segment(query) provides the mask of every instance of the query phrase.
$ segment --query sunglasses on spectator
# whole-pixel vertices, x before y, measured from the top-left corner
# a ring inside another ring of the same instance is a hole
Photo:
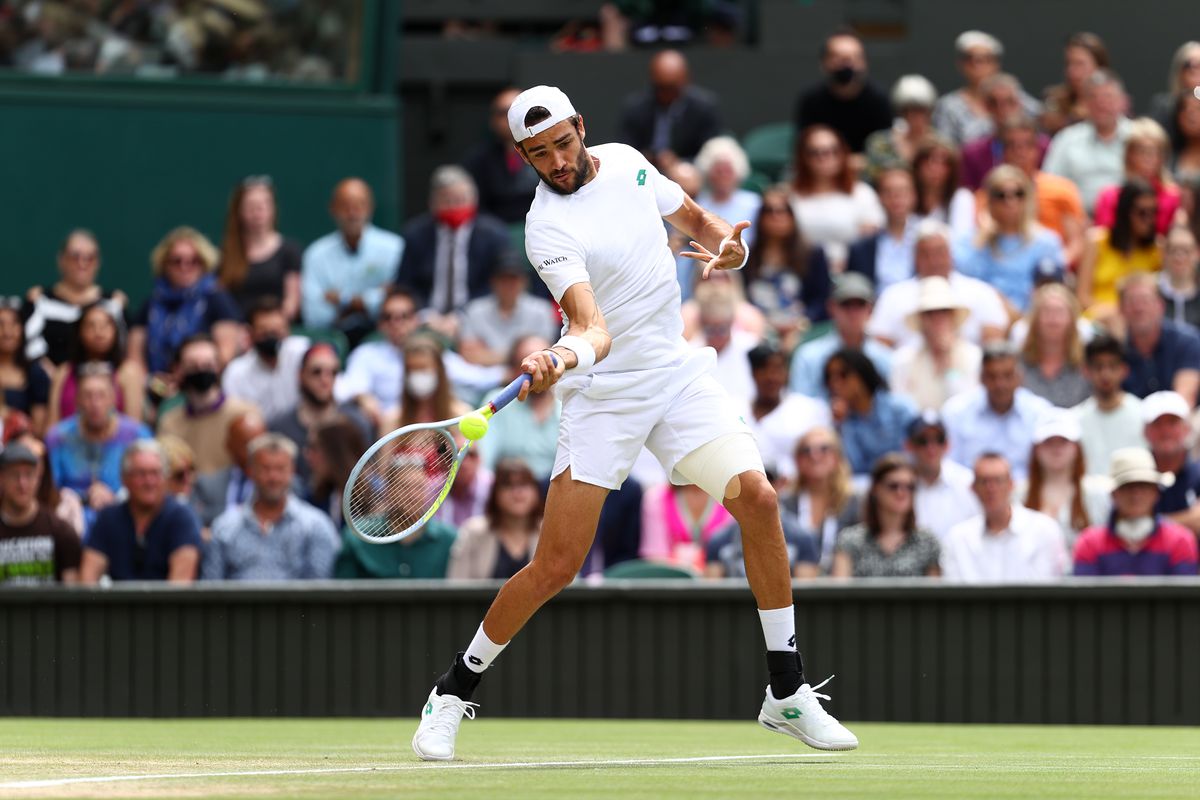
[[[930,444],[945,445],[947,440],[945,434],[937,434],[916,436],[912,440],[913,445],[917,447],[924,447]]]
[[[1181,68],[1187,70],[1200,69],[1200,60],[1186,60],[1181,64]]]
[[[1004,190],[994,189],[989,192],[989,196],[992,200],[999,201],[1006,201],[1011,199],[1024,200],[1027,194],[1023,188],[1018,188],[1011,190]]]
[[[175,267],[179,266],[200,267],[206,266],[204,262],[198,255],[188,258],[175,256],[167,259],[167,265]]]
[[[313,366],[305,368],[305,372],[310,375],[319,376],[327,374],[336,376],[337,368],[333,366]]]
[[[798,448],[797,452],[799,456],[808,457],[812,457],[830,454],[834,452],[834,446],[830,444],[820,444],[818,445],[809,445]]]
[[[811,148],[807,149],[807,157],[815,159],[836,157],[840,154],[838,147],[825,147],[821,148]]]
[[[66,260],[87,263],[94,263],[98,258],[98,254],[94,252],[74,251],[68,251],[65,255]]]
[[[911,493],[915,491],[917,485],[913,482],[907,481],[887,481],[881,485],[886,490],[893,493],[902,492]]]
[[[417,315],[412,311],[408,311],[404,312],[385,312],[381,314],[380,318],[382,322],[403,321],[407,321],[412,319]]]
[[[187,465],[176,470],[171,473],[171,479],[178,481],[183,480],[192,474],[195,470],[193,465]]]

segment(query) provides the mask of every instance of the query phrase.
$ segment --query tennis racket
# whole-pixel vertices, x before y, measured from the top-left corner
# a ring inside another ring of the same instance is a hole
[[[391,432],[374,443],[360,458],[353,468],[344,488],[342,502],[343,517],[354,534],[370,543],[383,544],[402,540],[420,528],[430,520],[446,499],[460,466],[473,441],[465,438],[460,448],[452,432],[465,417],[460,416],[446,421],[410,425]],[[476,411],[488,420],[512,402],[533,376],[524,374],[514,380],[490,402]]]

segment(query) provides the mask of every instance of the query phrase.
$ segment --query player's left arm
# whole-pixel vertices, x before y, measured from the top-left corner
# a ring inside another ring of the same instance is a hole
[[[738,269],[744,265],[748,252],[741,238],[742,232],[752,224],[746,220],[731,225],[716,215],[704,209],[685,195],[682,205],[675,211],[665,217],[669,223],[690,237],[693,250],[682,252],[681,256],[702,262],[704,266],[703,278],[707,278],[713,269]]]
[[[572,284],[563,294],[559,304],[568,323],[567,333],[549,349],[532,354],[523,361],[522,369],[533,377],[517,397],[523,401],[529,393],[545,391],[558,381],[566,370],[582,365],[588,367],[603,360],[608,354],[611,347],[611,338],[591,285],[588,281]]]

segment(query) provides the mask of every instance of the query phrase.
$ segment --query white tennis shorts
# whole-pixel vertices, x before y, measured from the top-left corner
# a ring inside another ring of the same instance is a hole
[[[660,462],[674,484],[681,485],[691,483],[674,470],[679,461],[698,448],[727,434],[743,432],[752,435],[728,394],[709,373],[717,357],[710,347],[691,351],[676,364],[656,369],[566,377],[556,387],[563,405],[553,477],[570,467],[572,479],[615,490],[621,486],[644,445]]]

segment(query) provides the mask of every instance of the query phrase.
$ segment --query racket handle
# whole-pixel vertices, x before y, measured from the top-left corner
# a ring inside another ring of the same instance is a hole
[[[532,376],[528,373],[524,373],[515,379],[495,398],[488,404],[492,414],[495,414],[505,407],[518,397],[523,387],[532,380]],[[551,352],[551,358],[557,367],[558,362],[558,358],[555,354]]]

